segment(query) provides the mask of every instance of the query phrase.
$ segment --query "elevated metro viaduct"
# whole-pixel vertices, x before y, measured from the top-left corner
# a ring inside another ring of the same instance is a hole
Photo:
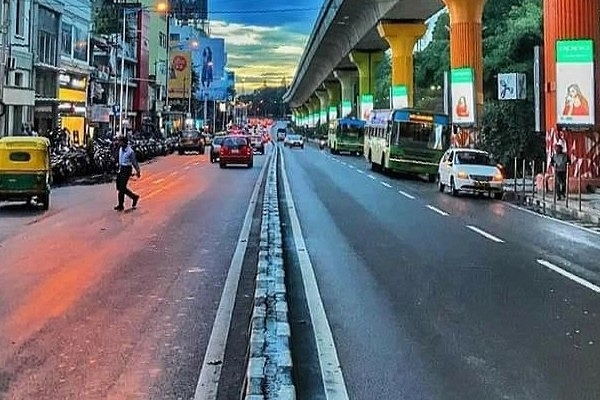
[[[492,0],[328,0],[321,9],[291,86],[283,99],[290,104],[296,120],[301,120],[313,127],[325,123],[330,119],[357,111],[356,99],[374,93],[375,69],[386,51],[390,48],[392,64],[391,87],[405,87],[407,104],[413,106],[413,50],[416,43],[426,31],[425,21],[446,6],[450,16],[450,63],[452,69],[470,68],[474,73],[474,103],[480,117],[483,106],[483,91],[482,16],[486,1],[502,1]],[[565,142],[573,166],[571,174],[600,186],[600,107],[594,107],[594,99],[600,99],[600,85],[597,78],[589,85],[589,104],[593,122],[583,130],[556,125],[566,94],[566,88],[557,87],[557,41],[586,39],[592,41],[594,76],[599,78],[600,0],[543,0],[544,16],[544,42],[543,95],[546,137],[546,152],[549,159],[557,142]]]

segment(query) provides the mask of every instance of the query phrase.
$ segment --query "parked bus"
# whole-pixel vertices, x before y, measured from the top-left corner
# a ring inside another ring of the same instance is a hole
[[[366,121],[354,118],[344,118],[340,119],[336,119],[330,122],[328,133],[328,145],[331,153],[338,154],[341,152],[349,152],[358,155],[363,154],[364,146],[364,130],[365,122]]]
[[[431,183],[436,181],[439,162],[444,152],[450,145],[450,124],[448,115],[408,108],[393,110],[373,110],[370,117],[365,126],[366,136],[364,153],[373,170],[388,171],[418,175],[426,175]]]

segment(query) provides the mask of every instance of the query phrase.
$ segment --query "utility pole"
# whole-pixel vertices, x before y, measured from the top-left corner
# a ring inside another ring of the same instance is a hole
[[[5,127],[5,109],[6,107],[4,103],[4,86],[6,78],[6,68],[8,53],[7,54],[8,40],[8,13],[6,9],[6,4],[4,0],[2,0],[2,4],[0,8],[0,19],[1,23],[0,28],[1,41],[0,58],[0,137],[6,136]]]

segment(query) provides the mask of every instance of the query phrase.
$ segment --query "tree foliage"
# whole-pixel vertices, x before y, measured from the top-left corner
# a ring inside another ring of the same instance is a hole
[[[505,162],[515,156],[531,158],[540,157],[544,151],[543,139],[534,132],[533,77],[533,58],[534,46],[542,44],[542,0],[501,0],[503,1],[487,1],[483,16],[484,90],[485,105],[484,109],[481,146],[491,151],[499,158]],[[443,85],[445,72],[450,70],[449,14],[443,13],[438,18],[432,33],[432,39],[426,48],[416,52],[414,60],[415,106],[436,111],[443,110],[443,92],[437,89]],[[497,73],[524,72],[528,79],[527,100],[507,101],[497,101]],[[377,97],[385,95],[384,87],[389,87],[390,75],[389,58],[386,66],[380,67]]]

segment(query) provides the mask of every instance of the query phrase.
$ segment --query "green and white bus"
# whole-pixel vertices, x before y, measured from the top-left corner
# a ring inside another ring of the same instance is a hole
[[[343,118],[332,120],[330,123],[328,131],[328,146],[332,154],[338,154],[341,152],[349,152],[358,155],[363,153],[365,132],[364,131],[365,122],[366,121],[354,118]]]
[[[408,108],[393,110],[373,110],[365,126],[366,136],[364,150],[365,157],[371,164],[372,169],[383,172],[387,171],[426,176],[430,182],[435,182],[437,177],[439,162],[445,151],[450,145],[450,123],[448,115]]]

